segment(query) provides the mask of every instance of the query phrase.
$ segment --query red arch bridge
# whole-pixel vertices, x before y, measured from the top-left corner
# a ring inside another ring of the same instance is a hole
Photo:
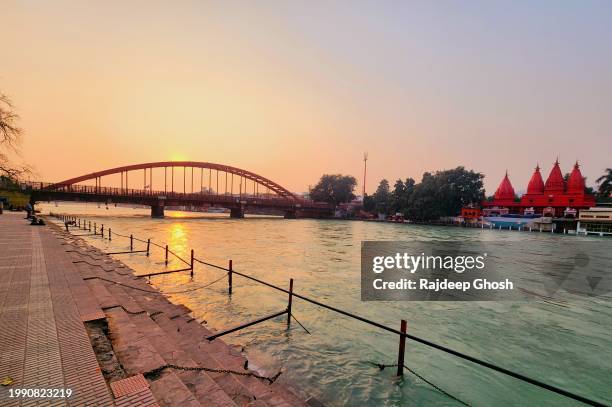
[[[316,202],[299,197],[280,185],[266,178],[249,171],[230,166],[205,162],[183,161],[172,161],[138,164],[114,168],[73,178],[57,183],[29,183],[28,188],[31,192],[31,201],[73,201],[111,203],[137,204],[151,206],[151,217],[163,217],[165,206],[181,206],[197,208],[216,207],[229,209],[231,218],[243,218],[245,212],[276,214],[283,214],[286,218],[307,217],[326,218],[333,214],[333,208],[327,203]],[[103,186],[104,182],[112,182],[114,186]],[[91,182],[95,185],[84,185],[83,182]]]

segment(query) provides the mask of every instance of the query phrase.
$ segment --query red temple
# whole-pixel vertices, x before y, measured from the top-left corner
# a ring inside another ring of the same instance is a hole
[[[538,166],[536,167],[527,187],[527,192],[519,199],[516,195],[508,176],[507,172],[495,193],[492,201],[483,201],[483,215],[488,216],[502,215],[510,213],[529,215],[537,215],[559,217],[576,217],[578,210],[585,209],[595,206],[595,196],[585,192],[585,183],[577,161],[569,177],[566,182],[563,176],[557,159],[546,181],[544,183]]]

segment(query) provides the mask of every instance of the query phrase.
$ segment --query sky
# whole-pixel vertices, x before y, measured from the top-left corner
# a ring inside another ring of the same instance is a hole
[[[516,190],[524,190],[537,162],[546,176],[558,155],[564,174],[578,159],[590,186],[612,163],[612,2],[608,1],[264,1],[27,1],[2,0],[0,91],[11,97],[19,113],[24,134],[22,158],[36,168],[35,180],[56,181],[121,165],[182,159],[231,165],[258,173],[296,192],[305,191],[324,173],[353,174],[361,189],[364,151],[369,152],[367,191],[373,193],[379,180],[412,177],[419,181],[423,173],[460,166],[484,173],[487,193],[492,194],[507,170]]]

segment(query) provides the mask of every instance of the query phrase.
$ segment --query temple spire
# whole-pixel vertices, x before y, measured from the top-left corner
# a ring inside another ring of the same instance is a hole
[[[501,201],[513,201],[515,196],[515,192],[513,187],[509,179],[508,172],[507,169],[505,175],[495,193],[494,198]]]
[[[567,186],[567,190],[568,194],[584,194],[585,184],[584,179],[579,168],[578,160],[576,160],[574,167],[568,179]]]
[[[544,190],[544,183],[540,171],[539,164],[537,164],[533,174],[529,182],[526,193],[530,195],[542,194]]]
[[[565,189],[565,182],[559,165],[558,156],[545,183],[544,188],[545,193],[553,194],[557,194],[564,193]]]

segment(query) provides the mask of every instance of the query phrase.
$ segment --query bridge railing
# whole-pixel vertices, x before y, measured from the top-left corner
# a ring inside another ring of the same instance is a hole
[[[426,339],[407,333],[407,325],[406,320],[400,320],[400,330],[324,303],[294,291],[294,279],[290,279],[288,289],[276,285],[236,270],[230,258],[227,267],[207,262],[196,257],[193,249],[191,249],[189,261],[170,251],[178,259],[190,268],[135,276],[140,277],[148,277],[177,272],[189,271],[193,280],[195,262],[226,272],[223,276],[206,285],[187,291],[194,291],[201,288],[206,288],[228,276],[228,294],[233,295],[233,276],[236,275],[263,285],[288,295],[288,305],[286,310],[269,315],[211,335],[206,339],[213,340],[219,337],[273,318],[286,314],[288,328],[291,323],[291,318],[295,319],[302,328],[307,329],[292,315],[292,303],[294,297],[309,303],[399,336],[397,363],[392,365],[376,364],[381,370],[387,367],[397,367],[397,375],[402,377],[404,368],[416,374],[413,370],[405,365],[404,359],[406,338],[413,341],[491,370],[580,402],[594,406],[605,406],[605,404],[591,399],[500,366],[494,363],[483,360]],[[81,223],[86,224],[87,222],[73,216],[62,214],[50,214],[64,221],[67,232],[70,225],[80,227]],[[149,239],[145,240],[136,238],[130,233],[130,252],[119,252],[115,254],[146,252],[144,251],[133,251],[133,239],[147,243],[147,256],[151,244],[160,248],[164,248],[164,246],[154,243]],[[417,374],[422,379],[444,394],[465,405],[469,405],[433,384]],[[165,248],[167,266],[169,249],[167,244]],[[106,280],[129,288],[129,285],[113,281]],[[104,239],[104,225],[102,225],[100,236]],[[108,233],[109,241],[112,237],[110,227]],[[97,235],[95,222],[93,236]],[[91,220],[88,227],[91,232]],[[128,235],[116,235],[128,238]]]
[[[81,194],[98,195],[107,197],[118,196],[124,197],[153,198],[172,200],[186,200],[197,201],[204,198],[209,201],[227,202],[230,200],[234,203],[239,203],[244,200],[247,203],[264,202],[273,205],[282,205],[293,204],[297,206],[302,206],[310,208],[319,208],[324,209],[329,208],[329,204],[305,199],[292,200],[270,193],[259,193],[255,194],[247,193],[238,194],[234,193],[212,193],[204,191],[198,192],[185,192],[153,190],[149,188],[145,189],[140,189],[71,184],[45,183],[43,182],[30,182],[21,184],[24,191],[37,191],[58,192],[74,194]]]

